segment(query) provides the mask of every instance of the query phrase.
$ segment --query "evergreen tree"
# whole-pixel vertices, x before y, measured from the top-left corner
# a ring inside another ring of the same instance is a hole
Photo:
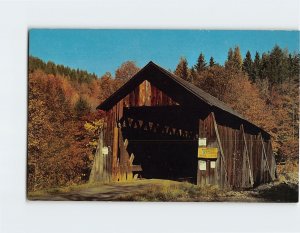
[[[110,72],[107,72],[101,77],[100,82],[100,88],[101,86],[100,94],[102,101],[106,100],[109,96],[113,94],[117,89],[118,83],[114,83],[118,81],[114,79],[113,78]]]
[[[50,61],[48,61],[46,65],[46,73],[48,74],[52,74],[56,75],[57,73],[56,65],[52,62]]]
[[[251,80],[254,82],[259,79],[260,79],[260,56],[258,52],[256,52],[255,57],[253,63],[252,71],[252,75]]]
[[[90,112],[90,107],[87,101],[81,97],[80,97],[76,103],[74,109],[77,117],[79,118],[85,115],[89,112]]]
[[[269,56],[269,61],[267,65],[268,66],[268,70],[270,74],[269,79],[270,77],[271,84],[280,83],[282,83],[288,76],[288,55],[287,51],[283,51],[278,45],[275,45],[275,46],[272,50]]]
[[[243,71],[247,73],[251,81],[254,82],[255,80],[255,78],[253,78],[253,62],[252,60],[250,51],[247,51],[245,58],[243,62]]]
[[[260,61],[259,72],[259,78],[262,80],[268,80],[268,82],[271,78],[270,79],[269,68],[270,68],[269,63],[269,54],[265,53],[263,53]]]
[[[209,67],[213,67],[215,64],[214,58],[212,57],[210,57],[209,66]]]
[[[195,68],[198,74],[199,74],[207,68],[207,64],[206,63],[205,58],[202,52],[201,52],[198,58],[197,63],[195,66]]]
[[[299,83],[299,74],[300,58],[300,54],[293,54],[295,55],[289,54],[288,61],[289,80],[289,82],[292,81],[296,81],[294,82]]]
[[[188,80],[189,76],[188,65],[186,58],[181,57],[179,62],[176,68],[174,73],[179,77],[185,80]]]
[[[28,69],[29,73],[31,73],[36,70],[41,69],[41,70],[45,70],[46,64],[40,59],[36,57],[30,56],[29,55],[28,64]]]

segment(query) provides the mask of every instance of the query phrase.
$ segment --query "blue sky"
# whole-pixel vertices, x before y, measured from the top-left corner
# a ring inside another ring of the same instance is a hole
[[[212,55],[217,63],[223,64],[226,59],[229,47],[239,46],[244,57],[248,49],[254,58],[255,50],[261,53],[269,51],[277,44],[282,48],[286,48],[291,52],[299,52],[299,31],[244,31],[232,30],[234,31],[212,30],[88,30],[84,29],[80,30],[72,29],[33,29],[29,31],[29,54],[40,58],[45,61],[52,61],[58,64],[62,64],[74,68],[78,68],[93,72],[100,76],[108,71],[114,74],[115,71],[124,61],[131,60],[135,61],[138,66],[142,67],[151,60],[156,63],[165,68],[174,70],[181,56],[186,57],[190,67],[195,64],[200,52],[203,52],[207,61]]]

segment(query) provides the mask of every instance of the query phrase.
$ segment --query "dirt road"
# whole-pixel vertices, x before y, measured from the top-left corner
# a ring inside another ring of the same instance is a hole
[[[147,179],[149,180],[141,180],[130,182],[121,182],[109,184],[101,184],[100,186],[92,187],[83,187],[82,189],[74,190],[67,192],[60,192],[58,189],[58,192],[50,192],[45,194],[39,195],[38,192],[36,196],[35,194],[29,196],[29,200],[39,200],[62,201],[70,200],[77,201],[109,201],[118,200],[120,196],[128,194],[133,194],[137,192],[145,191],[151,185],[178,184],[179,182],[166,180]]]

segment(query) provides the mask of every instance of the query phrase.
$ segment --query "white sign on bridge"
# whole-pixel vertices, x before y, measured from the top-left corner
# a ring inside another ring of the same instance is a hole
[[[108,155],[108,147],[103,147],[102,150],[102,154],[104,155]]]

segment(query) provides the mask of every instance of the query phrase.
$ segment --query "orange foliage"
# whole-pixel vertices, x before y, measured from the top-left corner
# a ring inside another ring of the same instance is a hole
[[[28,144],[28,189],[33,190],[85,182],[88,178],[93,157],[91,155],[94,151],[88,145],[94,136],[89,135],[83,127],[86,121],[91,121],[101,117],[100,113],[94,111],[80,118],[75,117],[74,105],[79,96],[85,96],[89,102],[98,103],[98,93],[97,93],[99,82],[95,80],[88,85],[82,84],[73,84],[66,78],[58,75],[56,76],[39,71],[35,71],[29,75],[29,87]]]

